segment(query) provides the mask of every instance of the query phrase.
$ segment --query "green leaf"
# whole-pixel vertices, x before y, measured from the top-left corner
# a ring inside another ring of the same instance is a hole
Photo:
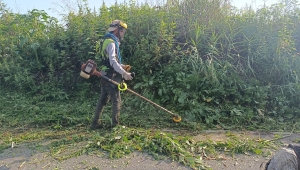
[[[162,89],[159,89],[158,94],[160,96],[162,96]]]
[[[189,165],[193,166],[191,167],[195,166],[195,158],[193,157],[188,157],[186,158],[188,163],[189,163]]]
[[[184,103],[184,101],[186,98],[187,94],[185,93],[181,93],[181,94],[178,99],[179,104],[180,103]]]
[[[179,158],[179,160],[177,161],[185,163],[184,158],[184,157],[180,155]]]
[[[143,83],[138,83],[136,84],[135,84],[133,88],[135,89],[139,88],[142,84]]]
[[[4,77],[5,82],[6,81],[10,80],[10,77]]]
[[[253,149],[253,152],[258,155],[261,155],[262,154],[262,150],[260,149]]]

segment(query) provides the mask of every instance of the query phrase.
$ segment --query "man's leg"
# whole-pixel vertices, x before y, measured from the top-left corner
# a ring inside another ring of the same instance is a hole
[[[119,120],[121,105],[121,99],[120,92],[117,87],[118,86],[110,86],[110,89],[108,91],[112,104],[112,127],[114,127],[119,124]]]
[[[103,127],[98,121],[100,116],[101,116],[104,109],[104,107],[107,103],[109,99],[107,91],[106,92],[105,87],[102,86],[101,89],[101,93],[98,103],[96,107],[96,112],[95,110],[93,121],[92,119],[91,129],[93,130],[98,129]]]

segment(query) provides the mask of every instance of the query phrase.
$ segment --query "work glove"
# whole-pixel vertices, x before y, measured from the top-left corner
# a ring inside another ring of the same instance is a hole
[[[131,73],[125,72],[126,73],[122,73],[124,74],[122,75],[125,80],[132,80],[133,78],[131,75]]]
[[[122,68],[127,72],[129,72],[131,68],[131,66],[129,65],[123,65]]]

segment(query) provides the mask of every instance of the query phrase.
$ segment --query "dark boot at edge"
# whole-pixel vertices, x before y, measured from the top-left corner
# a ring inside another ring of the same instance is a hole
[[[95,130],[103,128],[103,125],[101,124],[96,123],[98,122],[92,122],[91,126],[90,127],[91,130]]]

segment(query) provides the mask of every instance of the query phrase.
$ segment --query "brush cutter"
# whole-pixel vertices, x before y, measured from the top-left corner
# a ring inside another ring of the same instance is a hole
[[[96,69],[97,65],[93,60],[89,60],[84,64],[82,64],[81,69],[80,76],[86,79],[88,79],[91,75],[95,75],[96,76],[101,77],[114,84],[118,86],[118,88],[120,91],[124,91],[126,90],[135,95],[146,101],[159,108],[172,115],[173,117],[173,121],[177,123],[181,121],[181,117],[179,115],[175,114],[172,112],[159,105],[148,99],[144,97],[139,94],[128,88],[127,89],[127,84],[123,82],[122,83],[118,83],[107,77],[103,75],[98,71]],[[133,74],[132,76],[134,76]]]

